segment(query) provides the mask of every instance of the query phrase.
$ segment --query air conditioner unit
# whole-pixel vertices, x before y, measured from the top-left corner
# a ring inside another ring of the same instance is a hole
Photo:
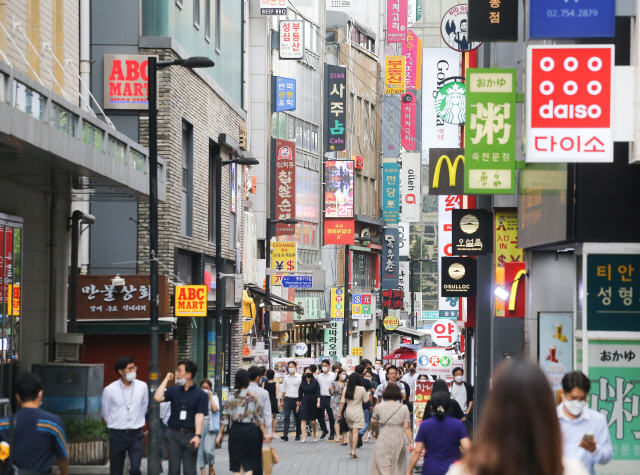
[[[83,343],[84,334],[70,333],[56,333],[55,362],[79,362],[79,348]]]

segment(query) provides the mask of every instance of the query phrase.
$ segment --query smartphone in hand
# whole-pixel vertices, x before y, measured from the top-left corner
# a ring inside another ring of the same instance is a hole
[[[585,433],[583,437],[583,440],[586,442],[592,442],[594,439],[595,434],[591,433]]]

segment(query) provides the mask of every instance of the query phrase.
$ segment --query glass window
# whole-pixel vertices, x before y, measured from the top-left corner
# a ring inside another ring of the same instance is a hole
[[[272,117],[272,137],[277,138],[278,136],[278,113],[273,112]]]
[[[109,154],[117,160],[124,163],[126,154],[126,144],[123,142],[111,136],[108,137],[109,145],[109,151],[108,149]]]
[[[287,140],[294,141],[296,140],[296,134],[295,121],[296,121],[295,117],[291,116],[292,115],[287,115]]]
[[[312,151],[311,138],[311,126],[308,122],[303,122],[303,149],[304,149],[308,151]]]
[[[200,21],[200,0],[193,0],[193,16],[194,26],[199,29]]]
[[[182,190],[181,203],[181,232],[183,236],[192,236],[193,220],[193,131],[193,127],[187,122],[183,120],[182,125],[182,135],[181,186]]]
[[[303,121],[299,119],[296,119],[295,126],[295,135],[296,147],[303,148]]]
[[[89,123],[90,122],[83,121],[83,141],[84,143],[93,147],[98,150],[102,151],[103,137],[104,132],[99,128]]]
[[[211,0],[204,0],[205,4],[205,39],[210,42],[211,28]]]
[[[44,120],[44,115],[46,103],[46,98],[34,90],[23,84],[17,81],[14,81],[15,97],[15,107],[19,110],[32,116],[40,120]]]
[[[318,204],[321,202],[320,193],[320,175],[318,172],[297,166],[296,169],[296,218],[315,223],[319,223],[319,208]]]
[[[71,112],[65,108],[57,104],[53,103],[52,112],[52,117],[51,122],[53,127],[70,135],[75,136],[79,116]]]
[[[336,31],[334,30],[326,30],[326,42],[328,43],[332,43],[336,42]]]
[[[319,153],[318,148],[318,130],[319,130],[318,126],[313,125],[315,126],[312,126],[312,152],[317,154]]]
[[[136,170],[140,170],[140,171],[144,170],[145,164],[145,157],[143,154],[132,148],[130,150],[131,160],[130,165]],[[157,175],[161,177],[161,174]]]

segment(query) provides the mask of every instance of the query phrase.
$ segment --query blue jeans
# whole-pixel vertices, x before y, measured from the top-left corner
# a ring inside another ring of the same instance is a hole
[[[359,430],[360,435],[364,435],[367,430],[369,426],[370,416],[370,409],[364,409],[365,424],[365,428]]]

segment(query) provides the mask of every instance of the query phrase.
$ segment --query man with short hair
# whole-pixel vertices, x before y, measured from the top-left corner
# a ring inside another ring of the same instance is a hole
[[[102,415],[109,429],[109,445],[110,475],[123,475],[125,459],[128,453],[130,466],[129,475],[140,475],[143,450],[145,416],[148,407],[149,397],[147,384],[143,381],[136,379],[137,369],[133,357],[125,356],[118,359],[115,363],[115,370],[119,377],[118,379],[104,388],[102,398]]]
[[[591,475],[595,475],[594,465],[598,463],[603,465],[608,463],[612,457],[612,446],[606,418],[599,412],[588,407],[587,399],[591,384],[587,376],[578,370],[565,374],[562,381],[563,402],[557,406],[557,413],[562,433],[563,447],[563,455],[580,461]]]
[[[263,376],[264,367],[261,368],[256,366],[253,366],[248,369],[250,381],[248,391],[254,393],[258,399],[262,408],[262,415],[267,431],[268,437],[271,437],[272,431],[273,420],[269,393],[259,385]]]
[[[402,395],[402,401],[406,400],[406,390],[404,385],[397,380],[398,376],[398,368],[394,365],[389,365],[387,369],[387,381],[378,386],[374,396],[377,398],[377,402],[378,404],[385,401],[382,394],[386,388],[389,384],[396,384],[400,388]]]
[[[297,373],[297,364],[294,360],[288,361],[288,374],[284,376],[281,387],[280,404],[283,408],[284,412],[284,423],[282,440],[288,441],[288,435],[290,423],[290,417],[292,410],[295,418],[296,434],[295,441],[301,440],[301,424],[297,410],[297,406],[299,395],[299,388],[302,381],[301,375]]]
[[[51,473],[54,458],[58,466],[60,475],[68,475],[69,463],[69,455],[66,438],[63,428],[64,424],[61,418],[39,408],[43,396],[42,381],[36,374],[26,373],[19,376],[16,381],[16,398],[21,407],[13,417],[6,417],[0,420],[0,440],[11,445],[11,459],[14,466],[29,473]],[[12,423],[14,434],[11,442],[11,427]]]
[[[470,417],[473,404],[473,387],[470,383],[463,381],[464,369],[460,367],[456,367],[453,371],[454,382],[451,386],[451,397],[457,401],[465,414],[465,418],[462,420],[468,433],[470,433]]]
[[[321,404],[318,419],[322,431],[321,438],[322,440],[329,433],[326,428],[326,422],[324,418],[325,410],[329,418],[330,430],[330,435],[328,440],[335,440],[335,426],[334,415],[331,406],[331,394],[329,393],[329,389],[336,378],[336,373],[331,371],[330,370],[330,362],[327,358],[321,361],[321,372],[317,378],[320,388],[320,402]]]
[[[380,380],[380,384],[386,382],[386,373],[385,369],[383,369],[384,364],[382,359],[376,359],[374,369]]]
[[[174,374],[169,372],[156,391],[154,397],[157,402],[171,402],[171,412],[168,422],[168,428],[165,438],[169,460],[169,475],[180,475],[181,465],[184,475],[191,475],[196,473],[197,451],[201,441],[204,417],[209,413],[210,402],[207,394],[194,384],[194,377],[196,376],[198,367],[193,361],[187,360],[178,361],[178,367],[175,374],[176,386],[166,389],[167,384],[174,379]]]

